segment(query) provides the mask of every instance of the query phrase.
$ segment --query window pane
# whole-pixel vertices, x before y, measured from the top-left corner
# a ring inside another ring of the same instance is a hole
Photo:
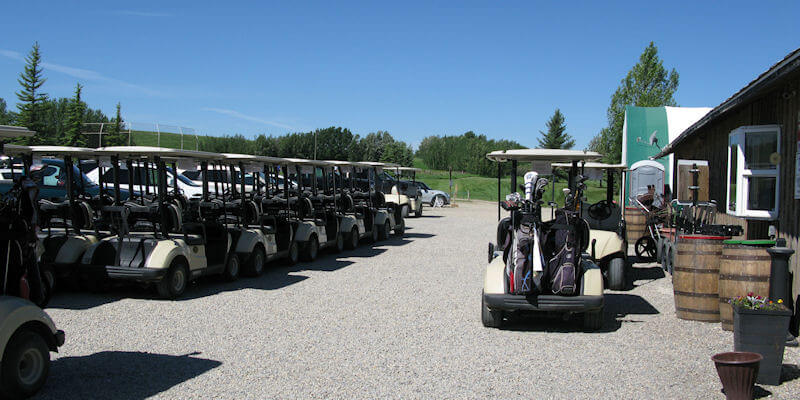
[[[769,211],[775,209],[776,185],[776,177],[750,177],[748,180],[748,209],[753,210],[765,210]]]
[[[729,147],[730,165],[729,188],[728,198],[729,204],[729,209],[736,212],[736,196],[737,174],[737,145],[732,145]]]
[[[777,151],[777,136],[776,132],[748,132],[745,136],[745,169],[775,169],[777,166],[770,162],[770,156]]]

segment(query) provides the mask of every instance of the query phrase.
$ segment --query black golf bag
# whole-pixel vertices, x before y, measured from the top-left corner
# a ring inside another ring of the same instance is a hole
[[[41,307],[45,306],[49,300],[50,290],[45,287],[36,257],[36,249],[38,242],[35,227],[38,222],[38,213],[37,206],[38,188],[34,182],[23,178],[6,194],[0,203],[0,266],[1,294],[26,298]]]

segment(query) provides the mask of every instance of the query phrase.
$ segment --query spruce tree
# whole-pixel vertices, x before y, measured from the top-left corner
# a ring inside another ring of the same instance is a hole
[[[85,103],[82,102],[81,98],[82,84],[76,84],[75,95],[70,105],[70,109],[68,119],[67,130],[64,139],[60,140],[61,144],[68,146],[85,146],[85,139],[82,134],[84,115],[86,107]]]
[[[547,132],[540,131],[542,137],[538,139],[539,144],[539,148],[552,149],[571,149],[575,144],[575,142],[571,136],[564,131],[566,131],[565,118],[558,107],[551,118],[546,124],[547,128]]]
[[[36,41],[25,60],[26,64],[23,71],[20,75],[18,81],[22,88],[20,91],[16,92],[17,97],[20,102],[17,106],[19,110],[16,123],[29,129],[40,132],[42,123],[41,105],[47,98],[47,94],[39,91],[39,90],[46,80],[43,76],[43,70],[41,66],[41,55],[39,51],[39,45]],[[47,139],[39,135],[35,135],[27,142],[32,143],[38,143]]]
[[[126,144],[126,138],[123,137],[122,133],[123,125],[122,127],[123,121],[121,115],[121,104],[118,102],[116,106],[116,115],[112,122],[113,122],[108,134],[104,136],[104,142],[99,145],[106,146],[117,146]]]

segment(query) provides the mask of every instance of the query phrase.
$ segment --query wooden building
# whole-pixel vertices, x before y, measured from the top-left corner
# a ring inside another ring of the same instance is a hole
[[[785,238],[788,246],[800,252],[800,185],[798,149],[800,145],[800,49],[796,49],[684,131],[655,157],[663,157],[673,152],[676,166],[679,159],[707,160],[709,167],[709,198],[718,201],[718,223],[741,223],[744,227],[747,239],[769,238],[770,226],[774,226],[778,238]],[[800,254],[794,254],[790,260],[793,275],[792,290],[796,316],[800,305]],[[793,329],[797,329],[798,318],[794,318]],[[678,184],[673,180],[673,189]]]

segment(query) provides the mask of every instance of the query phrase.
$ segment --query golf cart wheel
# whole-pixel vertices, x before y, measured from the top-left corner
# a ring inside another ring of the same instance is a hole
[[[303,244],[302,259],[305,261],[314,261],[318,255],[319,245],[316,234],[312,234],[307,241]]]
[[[659,237],[656,242],[656,262],[661,264],[664,256],[664,250],[665,242],[664,238],[660,237]]]
[[[420,202],[418,202],[418,205],[417,210],[415,210],[414,216],[418,218],[422,216],[422,203]]]
[[[190,275],[189,274],[188,267],[182,262],[178,260],[174,260],[167,273],[162,280],[156,283],[156,287],[159,297],[166,299],[174,299],[180,297],[185,291],[188,284]]]
[[[390,220],[386,220],[383,226],[379,231],[378,234],[379,238],[378,239],[382,241],[383,240],[387,240],[391,233],[391,225],[389,221]]]
[[[381,228],[377,225],[373,225],[373,228],[371,232],[371,236],[370,239],[372,243],[374,243],[378,241],[379,237],[379,231]]]
[[[346,245],[347,250],[352,250],[358,247],[359,242],[359,238],[358,227],[354,226],[351,231],[348,235]]]
[[[250,256],[246,265],[243,272],[248,276],[255,277],[259,276],[263,273],[265,264],[265,253],[262,246],[260,244],[255,247],[253,252]]]
[[[649,236],[643,236],[636,241],[635,246],[635,253],[640,262],[654,262],[656,255],[656,244],[654,240]]]
[[[340,253],[343,251],[344,247],[344,240],[345,242],[344,236],[341,232],[337,232],[337,235],[336,244],[333,252]]]
[[[401,206],[401,211],[400,215],[404,218],[409,216],[410,212],[409,211],[410,207],[408,205],[405,205]]]
[[[294,240],[293,239],[290,243],[288,251],[287,259],[287,263],[291,265],[295,264],[298,262],[299,258],[299,247],[298,243]]]
[[[404,219],[400,219],[399,223],[395,226],[394,230],[394,234],[399,237],[402,237],[405,231],[405,223]]]
[[[485,303],[483,292],[482,291],[481,300],[481,315],[482,323],[484,327],[495,328],[501,328],[503,321],[503,311],[499,310],[492,310],[487,307]]]
[[[584,330],[589,331],[594,331],[598,330],[602,328],[603,320],[603,309],[593,311],[585,312],[583,316],[583,326]]]
[[[225,266],[223,274],[223,278],[227,281],[231,282],[235,281],[239,278],[240,270],[240,260],[236,254],[230,254]]]
[[[664,258],[664,267],[665,271],[672,275],[674,270],[674,259],[676,251],[674,244],[668,241],[667,246],[666,254]]]
[[[5,350],[0,368],[0,393],[5,398],[26,398],[32,396],[44,385],[48,375],[50,366],[50,356],[47,343],[41,335],[31,330],[21,329],[12,336]]]
[[[431,204],[432,207],[443,207],[445,203],[444,198],[442,195],[436,195],[432,201]]]
[[[608,267],[608,275],[609,289],[614,290],[624,290],[626,285],[626,263],[623,257],[618,257],[610,260]]]

